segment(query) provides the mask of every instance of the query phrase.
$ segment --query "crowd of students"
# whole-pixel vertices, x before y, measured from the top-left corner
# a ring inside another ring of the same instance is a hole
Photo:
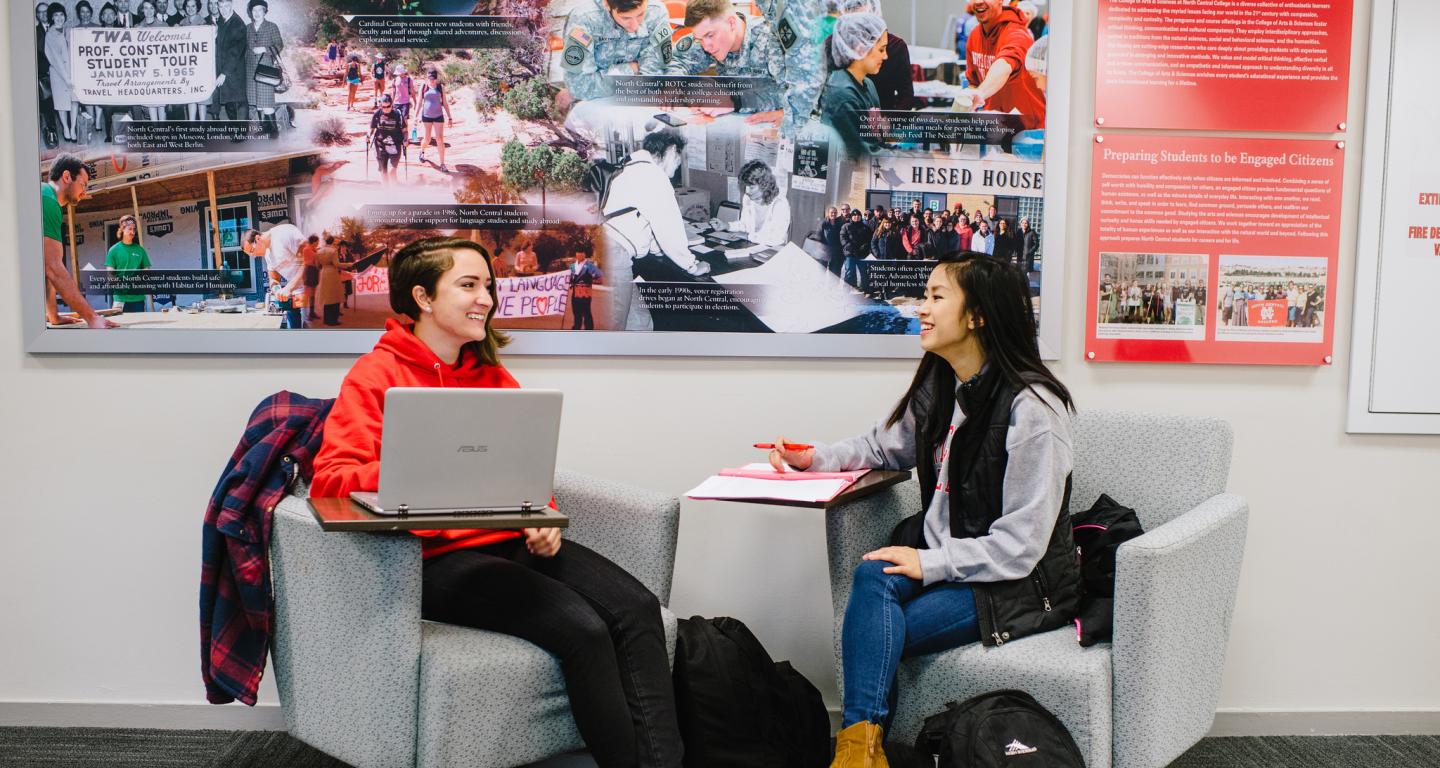
[[[934,260],[947,253],[969,251],[987,254],[1032,273],[1040,256],[1041,241],[1039,232],[1033,228],[1027,217],[1020,217],[1018,226],[1012,226],[1009,219],[998,216],[994,206],[968,211],[959,202],[950,211],[925,208],[915,199],[908,210],[876,206],[872,209],[852,209],[848,203],[829,207],[813,237],[825,245],[828,269],[850,284],[859,287],[859,262],[867,260]]]
[[[1138,281],[1114,281],[1110,275],[1105,275],[1099,289],[1099,315],[1101,323],[1156,324],[1174,324],[1176,320],[1176,308],[1181,303],[1188,303],[1197,308],[1194,324],[1203,325],[1207,289],[1203,282],[1171,280],[1149,283]]]
[[[1307,328],[1318,327],[1323,323],[1324,301],[1324,286],[1302,284],[1291,281],[1283,285],[1277,282],[1266,283],[1252,282],[1221,286],[1217,307],[1221,326],[1243,327],[1249,325],[1248,310],[1251,301],[1286,301],[1285,328]]]

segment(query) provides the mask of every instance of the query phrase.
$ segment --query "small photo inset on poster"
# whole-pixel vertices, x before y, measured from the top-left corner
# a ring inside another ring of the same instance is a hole
[[[1038,162],[1043,152],[1046,104],[1045,77],[1050,37],[1042,2],[1009,3],[1002,0],[975,0],[957,10],[942,3],[884,5],[882,0],[834,0],[821,23],[825,81],[820,110],[822,120],[838,134],[851,158],[892,151],[944,152],[963,160],[992,156]]]
[[[1097,287],[1097,338],[1205,340],[1208,263],[1207,254],[1103,253],[1100,257],[1100,281]]]
[[[555,0],[549,4],[550,77],[560,92],[560,109],[570,109],[566,124],[580,134],[603,133],[613,119],[622,122],[664,112],[679,124],[703,124],[718,120],[761,126],[792,139],[812,115],[822,83],[817,31],[819,4],[809,2],[766,1],[739,5],[728,0]]]
[[[1323,257],[1279,257],[1220,255],[1219,278],[1215,295],[1216,341],[1319,342],[1323,340],[1326,304],[1327,260]]]

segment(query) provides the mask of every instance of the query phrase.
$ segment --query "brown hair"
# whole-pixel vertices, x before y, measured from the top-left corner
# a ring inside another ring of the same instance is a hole
[[[413,288],[418,285],[430,296],[436,295],[440,277],[454,265],[453,250],[462,249],[472,250],[481,255],[492,277],[488,290],[493,304],[486,319],[487,334],[484,341],[467,343],[461,352],[467,349],[476,355],[483,364],[499,365],[498,350],[510,342],[508,335],[492,327],[491,322],[498,307],[497,289],[493,279],[494,272],[490,254],[483,246],[470,240],[454,237],[432,237],[411,242],[392,257],[389,269],[391,307],[395,312],[418,322],[421,310],[413,295]]]
[[[725,15],[733,11],[735,5],[729,0],[688,0],[684,21],[684,26],[692,28],[705,20]]]

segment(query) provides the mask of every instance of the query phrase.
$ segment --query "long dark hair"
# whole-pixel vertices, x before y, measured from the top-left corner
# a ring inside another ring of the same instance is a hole
[[[1040,384],[1052,391],[1069,411],[1074,411],[1073,400],[1068,390],[1051,372],[1041,359],[1027,276],[1008,264],[982,253],[967,251],[941,255],[937,268],[944,269],[964,294],[963,311],[967,309],[976,320],[975,333],[992,373],[1011,386],[1022,386],[1038,394],[1033,385]],[[953,414],[953,409],[936,407],[936,398],[953,396],[957,384],[954,368],[938,354],[925,352],[910,386],[889,417],[887,425],[901,421],[922,389],[933,398],[930,406],[919,418],[917,429],[928,446],[936,445],[948,429],[948,414]]]

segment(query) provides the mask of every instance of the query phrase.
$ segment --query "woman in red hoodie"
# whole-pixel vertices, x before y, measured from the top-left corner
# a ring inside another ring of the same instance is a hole
[[[532,642],[559,658],[577,727],[599,766],[680,766],[681,745],[658,600],[642,583],[603,556],[574,542],[562,543],[558,528],[539,529],[415,531],[423,540],[422,616],[426,619],[506,633]],[[488,253],[475,242],[453,238],[429,238],[409,244],[391,260],[390,295],[392,309],[414,322],[390,321],[374,350],[359,359],[347,375],[325,427],[310,493],[319,498],[377,490],[384,395],[389,387],[519,387],[499,362],[498,351],[509,339],[489,325],[497,300]]]

